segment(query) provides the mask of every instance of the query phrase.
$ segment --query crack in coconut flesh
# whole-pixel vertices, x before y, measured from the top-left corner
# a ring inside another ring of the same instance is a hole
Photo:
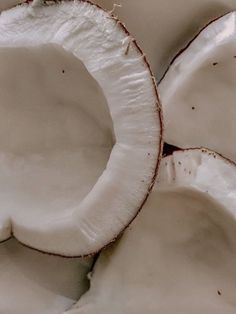
[[[88,288],[88,284],[86,276],[91,267],[92,262],[92,258],[80,259],[68,259],[52,256],[34,251],[19,244],[14,238],[8,241],[0,244],[0,313],[9,314],[58,314],[70,308]]]
[[[234,161],[236,161],[236,153],[235,146],[233,145],[236,132],[236,125],[234,121],[236,118],[236,110],[235,103],[236,93],[235,89],[236,73],[236,13],[232,12],[212,22],[205,28],[201,32],[177,58],[173,62],[159,86],[160,95],[163,106],[164,117],[166,125],[165,140],[168,143],[183,148],[203,146],[215,150]]]
[[[0,241],[7,239],[13,234],[20,242],[42,251],[69,256],[79,256],[94,253],[116,238],[135,216],[145,200],[152,186],[160,156],[162,143],[161,138],[162,129],[160,109],[157,96],[155,82],[145,58],[124,27],[107,13],[93,4],[81,1],[73,1],[57,4],[47,3],[41,6],[37,1],[30,5],[22,5],[2,13],[0,19],[0,117],[0,167],[1,177],[0,198],[1,202],[0,225]]]
[[[90,290],[83,296],[75,307],[66,313],[71,314],[144,314],[157,314],[223,313],[232,314],[236,312],[236,274],[235,270],[236,256],[236,169],[235,165],[212,151],[196,149],[182,151],[178,151],[162,160],[158,180],[151,195],[143,209],[135,221],[131,224],[117,244],[102,252],[95,265],[92,277]]]

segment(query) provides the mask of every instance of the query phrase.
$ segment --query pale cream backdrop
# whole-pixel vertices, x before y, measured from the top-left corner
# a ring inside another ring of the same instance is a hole
[[[15,5],[16,4],[23,2],[25,1],[23,0],[0,0],[0,11],[2,11],[2,10],[10,8],[10,7]]]
[[[236,10],[236,0],[116,0],[116,4],[121,4],[122,8],[116,7],[114,13],[124,22],[128,29],[136,39],[147,56],[158,80],[160,79],[172,59],[182,47],[192,39],[206,23],[215,18],[232,10]],[[112,0],[95,0],[97,4],[101,5],[109,10],[112,10],[114,1]]]

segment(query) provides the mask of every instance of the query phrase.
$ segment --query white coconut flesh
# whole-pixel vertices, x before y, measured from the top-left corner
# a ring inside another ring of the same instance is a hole
[[[161,119],[155,84],[146,60],[129,34],[118,21],[96,6],[83,1],[73,1],[57,4],[51,2],[41,5],[34,1],[33,5],[24,5],[2,12],[0,19],[0,85],[1,93],[0,110],[1,114],[0,133],[0,203],[1,207],[0,220],[0,240],[4,240],[12,234],[27,245],[43,251],[70,256],[78,256],[95,252],[115,238],[133,218],[142,205],[152,185],[161,151]]]
[[[166,124],[165,141],[170,144],[183,148],[204,146],[216,151],[233,160],[236,161],[236,151],[233,144],[236,131],[236,126],[234,122],[236,115],[235,99],[236,95],[235,89],[236,73],[236,13],[232,12],[224,16],[209,24],[173,62],[159,86],[161,100],[163,104],[164,118]]]
[[[162,160],[159,178],[149,199],[139,215],[126,231],[117,244],[101,253],[93,271],[90,290],[80,300],[76,306],[67,314],[140,314],[147,313],[151,314],[228,313],[236,313],[236,275],[235,271],[236,255],[236,169],[234,164],[211,151],[194,149],[196,150],[179,151]]]
[[[0,244],[0,313],[9,314],[59,314],[71,307],[88,288],[88,284],[86,275],[91,268],[92,258],[81,259],[77,258],[71,259],[52,256],[34,251],[19,244],[14,238],[4,243]]]

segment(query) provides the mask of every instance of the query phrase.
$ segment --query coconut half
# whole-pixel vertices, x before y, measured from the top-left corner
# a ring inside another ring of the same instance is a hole
[[[25,4],[1,13],[0,21],[0,145],[0,203],[1,207],[0,220],[0,240],[5,240],[13,234],[18,240],[31,247],[47,252],[69,256],[78,256],[94,253],[116,238],[119,233],[130,223],[144,203],[152,187],[161,155],[162,141],[162,131],[161,110],[158,100],[155,82],[146,59],[135,42],[121,23],[115,18],[95,5],[84,1],[72,1],[59,3],[34,1],[32,5]]]
[[[178,151],[162,160],[158,181],[148,201],[139,215],[126,231],[120,241],[112,247],[102,252],[96,263],[92,277],[90,290],[83,296],[75,307],[66,314],[146,314],[223,313],[232,314],[236,312],[236,274],[235,270],[236,252],[236,166],[216,153],[207,150],[193,149],[184,151]]]
[[[67,259],[43,254],[22,246],[14,238],[4,243],[0,244],[0,313],[9,314],[58,314],[70,308],[88,288],[88,282],[86,276],[91,267],[92,258],[77,259]]]
[[[203,146],[215,150],[236,162],[236,150],[233,144],[236,132],[236,126],[234,122],[236,118],[236,111],[235,100],[236,94],[234,85],[236,80],[236,13],[232,12],[212,22],[205,28],[201,32],[177,58],[173,62],[159,86],[160,95],[163,105],[164,117],[166,126],[165,141],[170,144],[183,148],[192,147],[199,147]]]

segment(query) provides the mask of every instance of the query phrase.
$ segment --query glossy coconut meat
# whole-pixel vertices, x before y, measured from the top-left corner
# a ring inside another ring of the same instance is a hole
[[[217,313],[233,314],[236,310],[235,292],[236,284],[236,276],[235,272],[236,254],[235,208],[236,200],[235,188],[236,176],[235,166],[212,151],[190,150],[176,153],[162,160],[160,175],[153,192],[144,208],[117,244],[101,253],[93,272],[90,289],[68,314],[111,314],[131,314],[138,313],[163,314],[204,313],[208,314]]]
[[[29,246],[46,252],[69,256],[79,256],[95,253],[118,236],[135,216],[142,206],[152,187],[157,171],[162,149],[162,117],[154,79],[146,59],[123,25],[108,13],[90,3],[82,1],[71,1],[58,3],[34,1],[32,5],[27,4],[2,12],[0,19],[0,40],[1,92],[2,98],[0,109],[2,117],[0,143],[1,191],[0,240],[4,240],[12,234],[20,241]]]
[[[191,147],[208,147],[219,152],[232,160],[236,161],[236,151],[234,145],[232,145],[236,131],[235,123],[233,122],[236,118],[235,95],[236,67],[236,14],[233,12],[209,24],[190,45],[173,63],[159,86],[160,94],[164,110],[164,117],[166,125],[165,141],[173,145],[184,148]]]
[[[88,283],[86,275],[91,268],[92,259],[67,259],[60,257],[51,256],[34,251],[19,244],[16,240],[12,239],[0,245],[0,312],[6,314],[59,314],[71,307],[88,288]]]

